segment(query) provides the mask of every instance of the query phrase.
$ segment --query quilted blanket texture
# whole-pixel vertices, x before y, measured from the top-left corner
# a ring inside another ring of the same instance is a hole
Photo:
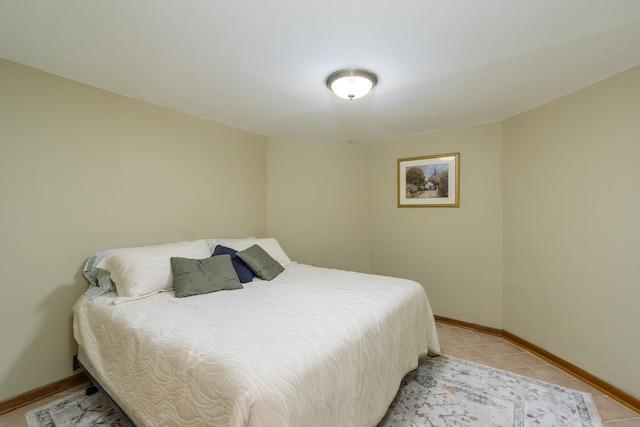
[[[410,280],[321,268],[293,263],[279,276],[270,283],[257,279],[240,289],[176,299],[171,291],[114,306],[115,292],[92,300],[82,296],[74,306],[74,336],[97,376],[129,413],[146,426],[292,426],[375,426],[382,418],[397,392],[401,380],[407,372],[417,367],[419,355],[440,350],[430,304],[422,287]]]

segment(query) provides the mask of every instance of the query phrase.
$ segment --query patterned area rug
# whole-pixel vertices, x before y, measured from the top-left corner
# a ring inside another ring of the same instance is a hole
[[[411,372],[402,380],[400,390],[379,427],[448,426],[481,426],[570,426],[593,427],[602,425],[597,409],[590,394],[566,388],[449,356],[421,358],[419,368]]]
[[[590,394],[577,391],[449,356],[423,357],[418,368],[411,372],[403,379],[398,394],[378,427],[408,427],[439,426],[448,427],[565,426],[594,427],[602,425],[597,410]],[[74,426],[79,427],[99,426],[122,427],[126,426],[100,392],[86,397],[83,390],[27,413],[27,422],[30,427]]]
[[[99,392],[86,396],[84,390],[69,395],[63,398],[29,412],[25,416],[29,427],[69,427],[73,426],[80,427],[100,426],[119,427],[124,427],[128,426],[119,416],[117,412],[112,408],[103,394]]]

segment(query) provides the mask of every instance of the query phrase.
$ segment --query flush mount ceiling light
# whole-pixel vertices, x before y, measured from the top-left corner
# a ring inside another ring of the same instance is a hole
[[[373,73],[363,69],[343,69],[335,72],[329,75],[326,81],[327,87],[337,95],[342,98],[351,100],[363,97],[373,89],[377,83],[377,76]]]

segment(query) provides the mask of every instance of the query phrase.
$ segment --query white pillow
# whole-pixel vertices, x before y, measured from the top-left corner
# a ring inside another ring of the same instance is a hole
[[[216,241],[216,243],[239,251],[246,249],[256,244],[261,247],[273,258],[283,266],[293,263],[292,262],[282,248],[279,243],[275,238],[249,238],[247,239],[220,239]]]
[[[225,238],[207,239],[207,243],[212,253],[214,252],[216,246],[219,245],[230,247],[233,242],[241,242],[245,240],[249,240],[250,239],[255,240],[254,236],[243,238]]]
[[[101,259],[95,267],[108,271],[111,279],[115,284],[118,296],[115,303],[141,298],[174,289],[171,270],[170,257],[177,257],[201,259],[210,257],[211,253],[205,239],[198,240],[165,245],[141,247],[121,250],[110,254]]]

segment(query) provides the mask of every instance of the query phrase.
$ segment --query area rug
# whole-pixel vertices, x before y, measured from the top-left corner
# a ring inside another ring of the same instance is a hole
[[[27,423],[30,427],[87,427],[96,426],[125,427],[130,425],[123,421],[109,403],[102,393],[98,392],[87,396],[84,390],[69,395],[29,412],[25,415]]]
[[[405,376],[396,397],[379,427],[443,426],[447,427],[486,426],[568,426],[593,427],[602,425],[597,409],[590,394],[581,392],[472,362],[443,355],[444,356],[422,358],[418,368]]]
[[[493,427],[560,426],[593,427],[602,425],[598,412],[590,394],[566,388],[453,357],[444,356],[420,358],[419,367],[405,376],[401,383],[398,394],[378,427]],[[80,427],[98,426],[127,427],[100,392],[87,396],[81,391],[30,412],[26,416],[29,427],[75,426]]]

